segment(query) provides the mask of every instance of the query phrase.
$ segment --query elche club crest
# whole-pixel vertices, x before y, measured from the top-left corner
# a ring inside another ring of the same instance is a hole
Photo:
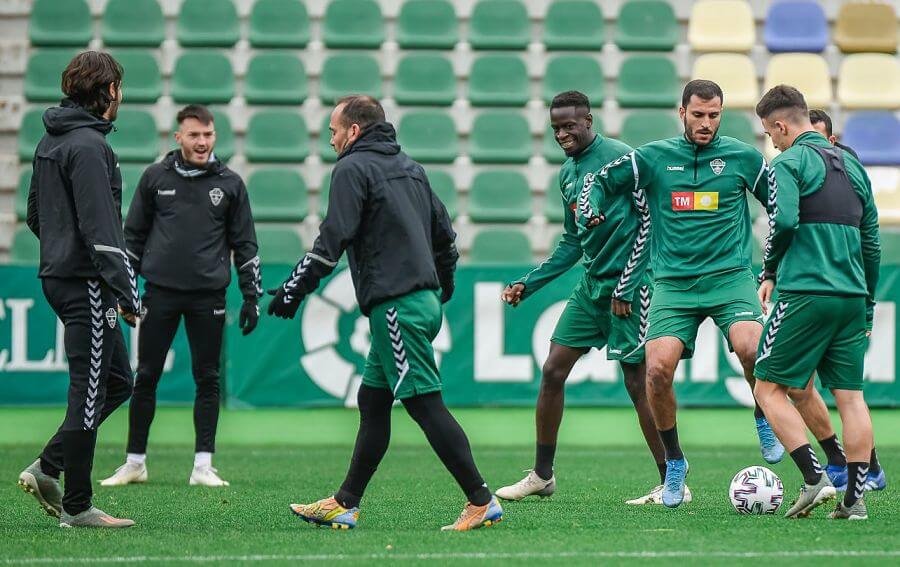
[[[117,313],[114,308],[110,307],[105,313],[105,317],[110,328],[115,328],[117,320]]]
[[[715,175],[720,175],[726,166],[726,162],[720,158],[716,158],[710,162],[710,166]]]
[[[214,206],[218,206],[222,200],[224,196],[223,191],[217,187],[210,190],[209,194],[211,201]]]

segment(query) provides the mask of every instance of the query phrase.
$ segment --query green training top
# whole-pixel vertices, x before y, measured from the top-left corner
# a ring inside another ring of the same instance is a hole
[[[610,294],[625,301],[630,301],[640,278],[628,278],[623,286],[621,277],[630,253],[634,232],[638,225],[639,217],[629,198],[617,194],[604,204],[605,222],[595,229],[587,230],[576,223],[575,210],[585,174],[595,171],[607,163],[631,151],[631,147],[621,142],[597,134],[589,146],[577,155],[567,159],[560,169],[559,184],[564,210],[564,232],[552,255],[527,275],[512,283],[521,283],[525,285],[523,299],[536,292],[549,282],[567,271],[581,259],[587,274],[597,278],[610,280]]]
[[[707,146],[698,146],[682,136],[648,143],[598,170],[595,175],[586,176],[582,198],[586,205],[579,210],[580,221],[604,210],[603,201],[611,194],[632,194],[637,208],[652,221],[651,246],[646,246],[646,235],[640,230],[635,233],[633,253],[636,258],[649,255],[655,279],[690,277],[750,267],[752,258],[751,221],[746,191],[750,191],[764,205],[768,196],[765,174],[766,164],[762,155],[752,146],[727,136],[716,136]]]
[[[803,143],[828,148],[833,147],[819,132],[806,132],[799,136],[790,148],[773,159],[768,177],[773,206],[769,207],[770,234],[767,241],[764,262],[765,273],[777,274],[777,289],[785,291],[833,295],[864,296],[868,298],[867,320],[870,330],[874,309],[874,296],[880,265],[880,243],[877,212],[869,179],[863,166],[846,151],[841,150],[845,168],[851,184],[862,205],[862,215],[859,227],[818,218],[801,221],[800,201],[822,190],[826,177],[826,164],[818,153]]]

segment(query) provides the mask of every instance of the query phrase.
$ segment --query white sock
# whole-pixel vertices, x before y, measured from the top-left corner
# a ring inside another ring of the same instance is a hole
[[[145,464],[146,460],[146,454],[141,454],[127,453],[126,460],[127,463],[141,464]]]
[[[197,468],[203,467],[207,467],[211,466],[212,456],[212,452],[197,452],[195,454],[194,467]]]

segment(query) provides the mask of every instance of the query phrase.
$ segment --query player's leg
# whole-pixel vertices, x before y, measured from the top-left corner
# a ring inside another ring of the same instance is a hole
[[[841,417],[843,436],[847,457],[848,480],[844,496],[831,517],[838,519],[867,519],[867,511],[864,498],[868,477],[870,459],[873,448],[873,431],[869,411],[861,390],[850,390],[832,389],[836,404]]]
[[[655,424],[646,391],[646,363],[633,363],[621,362],[626,390],[633,404],[644,439],[658,469],[661,484],[665,477],[665,450]]]
[[[844,451],[834,431],[826,405],[814,384],[814,377],[811,377],[806,389],[790,388],[788,392],[789,397],[804,419],[806,425],[826,454],[827,462],[825,471],[837,491],[845,490],[847,482],[847,463]]]

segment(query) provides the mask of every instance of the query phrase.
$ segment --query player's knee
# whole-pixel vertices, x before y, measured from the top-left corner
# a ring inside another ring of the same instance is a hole
[[[544,363],[542,370],[542,388],[562,389],[568,377],[569,371],[570,370],[557,363],[549,360]]]
[[[198,393],[203,393],[211,395],[218,395],[220,388],[219,372],[218,369],[210,368],[198,368],[193,372]]]
[[[644,373],[638,371],[637,366],[628,367],[623,365],[624,382],[626,390],[633,402],[638,400],[645,396],[646,382],[646,378]]]
[[[648,362],[646,380],[654,389],[667,388],[671,388],[674,378],[674,370],[663,362],[655,361],[651,363]]]

